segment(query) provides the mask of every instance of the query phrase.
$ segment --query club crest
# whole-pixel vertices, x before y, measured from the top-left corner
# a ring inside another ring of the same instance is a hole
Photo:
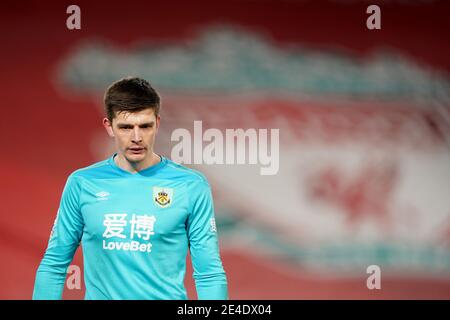
[[[159,206],[163,208],[167,208],[168,207],[172,204],[173,200],[173,189],[171,188],[154,187],[153,190],[153,199],[155,203]]]

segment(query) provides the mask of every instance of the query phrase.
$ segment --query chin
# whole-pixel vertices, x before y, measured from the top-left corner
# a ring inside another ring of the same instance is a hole
[[[142,154],[128,154],[126,157],[126,159],[130,162],[139,162],[143,161],[146,157],[146,154],[144,153]]]

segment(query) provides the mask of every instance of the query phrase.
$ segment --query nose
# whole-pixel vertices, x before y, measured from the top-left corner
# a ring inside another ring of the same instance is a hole
[[[135,143],[141,142],[142,141],[142,137],[141,132],[139,127],[135,127],[133,130],[132,137],[132,141]]]

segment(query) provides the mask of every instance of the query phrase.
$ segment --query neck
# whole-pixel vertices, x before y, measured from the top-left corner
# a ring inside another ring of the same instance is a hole
[[[121,168],[132,173],[136,173],[143,170],[148,168],[160,162],[161,161],[160,156],[152,152],[151,156],[150,157],[139,162],[131,162],[127,160],[124,156],[119,153],[117,155],[114,159],[115,163]]]

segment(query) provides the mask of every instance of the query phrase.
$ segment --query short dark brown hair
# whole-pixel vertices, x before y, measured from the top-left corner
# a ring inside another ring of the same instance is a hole
[[[138,112],[148,108],[154,109],[155,116],[158,116],[160,111],[160,97],[156,90],[151,86],[149,82],[141,78],[135,77],[126,77],[111,84],[107,89],[104,96],[104,102],[106,115],[109,120],[112,121],[118,112]]]

